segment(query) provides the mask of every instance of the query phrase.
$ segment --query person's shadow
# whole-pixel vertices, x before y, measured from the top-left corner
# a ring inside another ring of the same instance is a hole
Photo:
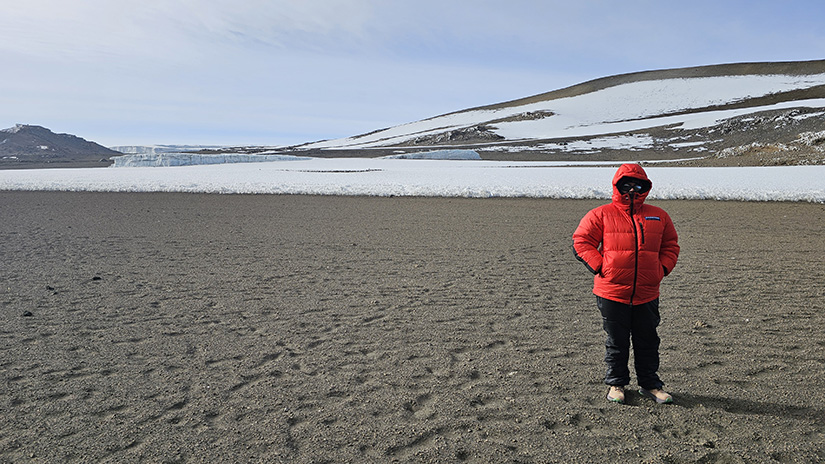
[[[692,409],[701,406],[717,409],[736,414],[769,415],[784,418],[794,417],[813,421],[821,427],[825,422],[825,411],[811,407],[798,406],[746,399],[727,398],[715,396],[700,395],[688,393],[673,393],[675,405],[688,409]]]

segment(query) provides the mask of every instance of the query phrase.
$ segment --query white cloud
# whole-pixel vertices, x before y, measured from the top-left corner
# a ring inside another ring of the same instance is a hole
[[[27,0],[5,8],[0,20],[0,49],[10,52],[69,59],[95,59],[99,57],[172,56],[185,59],[188,53],[208,53],[222,46],[252,47],[257,46],[320,50],[322,45],[334,44],[337,40],[362,36],[365,26],[371,18],[371,2],[367,0],[135,0],[124,1],[96,0]]]

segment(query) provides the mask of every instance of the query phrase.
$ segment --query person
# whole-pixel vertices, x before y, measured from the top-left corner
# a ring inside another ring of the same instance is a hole
[[[580,222],[573,235],[573,244],[576,256],[594,275],[594,292],[603,320],[603,328],[606,333],[606,368],[605,383],[609,386],[607,400],[624,404],[626,386],[631,382],[628,366],[631,340],[634,352],[634,365],[640,394],[661,403],[673,403],[673,397],[662,389],[664,384],[658,375],[660,339],[656,331],[660,322],[659,301],[661,280],[674,270],[679,254],[678,235],[670,217],[663,209],[644,203],[653,185],[643,168],[637,164],[622,164],[613,177],[612,202],[589,211]]]

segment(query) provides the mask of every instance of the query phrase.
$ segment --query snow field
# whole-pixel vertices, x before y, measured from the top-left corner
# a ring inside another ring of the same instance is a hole
[[[612,193],[611,180],[617,166],[603,163],[469,161],[465,160],[351,159],[330,159],[313,158],[304,160],[172,167],[138,167],[71,169],[0,170],[0,190],[91,191],[114,192],[181,192],[235,194],[281,194],[464,197],[482,198],[495,197],[579,198],[608,199]],[[707,168],[667,167],[646,164],[645,168],[653,182],[650,199],[700,199],[754,201],[796,201],[825,203],[825,166]]]

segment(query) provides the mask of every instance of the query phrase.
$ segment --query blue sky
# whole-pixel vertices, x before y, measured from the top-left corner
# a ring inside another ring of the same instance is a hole
[[[813,1],[629,1],[337,0],[0,0],[0,129],[19,123],[40,125],[108,145],[157,144],[284,145],[354,135],[462,109],[520,98],[610,75],[647,70],[738,62],[825,59],[825,2]]]

